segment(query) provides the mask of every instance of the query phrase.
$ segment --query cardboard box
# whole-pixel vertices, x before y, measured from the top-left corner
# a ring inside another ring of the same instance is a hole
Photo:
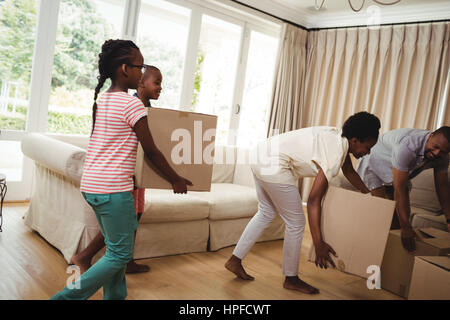
[[[188,190],[197,191],[210,191],[214,156],[215,131],[217,123],[217,116],[190,112],[158,108],[148,108],[148,123],[151,133],[156,145],[163,154],[173,169],[181,176],[191,181],[194,186],[188,186]],[[145,155],[141,145],[139,144],[137,156],[135,175],[137,187],[143,188],[172,189],[171,185]]]
[[[403,247],[401,241],[401,230],[391,230],[388,239],[381,269],[381,287],[393,293],[406,298],[408,297],[415,256],[440,256],[450,254],[450,233],[434,228],[419,228],[415,230],[422,239],[416,239],[416,252],[413,254],[408,253]]]
[[[374,266],[378,269],[381,264],[396,202],[353,191],[330,186],[329,187],[322,204],[321,227],[323,240],[334,249],[338,257],[331,256],[338,269],[344,272],[360,276],[367,279],[374,273],[367,268]],[[314,262],[316,256],[314,246],[312,246],[309,260]]]
[[[450,300],[450,256],[416,256],[412,276],[409,295],[409,300]]]

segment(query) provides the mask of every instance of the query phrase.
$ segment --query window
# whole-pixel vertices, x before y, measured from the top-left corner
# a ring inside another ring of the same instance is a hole
[[[0,2],[0,131],[25,131],[26,127],[30,94],[31,71],[34,52],[34,44],[36,39],[38,10],[41,1],[31,0],[5,0]],[[6,175],[8,181],[21,181],[23,170],[23,156],[20,146],[20,141],[4,141],[5,134],[0,141],[0,172]]]
[[[59,12],[57,35],[55,48],[50,99],[48,111],[48,122],[47,131],[53,133],[76,134],[89,134],[91,129],[91,119],[94,90],[97,84],[98,68],[98,55],[105,40],[112,38],[120,38],[124,12],[125,0],[80,0],[76,1],[68,0],[61,0]],[[103,91],[110,85],[108,80],[102,89]]]
[[[268,114],[270,109],[271,98],[273,83],[275,63],[278,46],[278,38],[272,37],[256,31],[252,31],[251,34],[246,73],[245,85],[244,90],[240,113],[239,127],[237,137],[237,145],[241,147],[252,147],[258,140],[266,138],[266,131]]]
[[[20,141],[28,132],[43,131],[59,134],[90,135],[93,98],[98,76],[98,55],[105,40],[123,38],[132,39],[140,48],[146,63],[157,66],[163,74],[163,90],[159,99],[151,102],[153,106],[194,111],[218,115],[216,144],[237,143],[242,146],[248,146],[257,137],[264,137],[273,75],[265,72],[272,71],[276,56],[277,36],[281,26],[213,1],[189,0],[0,0],[0,172],[7,174],[8,188],[7,200],[23,200],[27,198],[31,189],[32,164],[20,151]],[[101,91],[107,90],[110,84],[108,80]],[[238,132],[238,138],[232,137],[231,131]]]
[[[180,102],[182,84],[183,72],[190,21],[190,10],[161,0],[143,0],[141,6],[137,34],[137,43],[144,57],[145,63],[158,67],[161,71],[163,77],[161,97],[156,101],[151,101],[152,106],[174,109],[178,109]]]
[[[26,129],[26,122],[28,110],[31,72],[36,34],[37,17],[40,1],[32,0],[5,0],[0,2],[0,100],[0,130],[18,130],[22,131]]]
[[[216,137],[216,144],[222,145],[227,143],[227,139],[230,126],[230,121],[235,82],[241,38],[242,31],[242,27],[207,15],[203,15],[197,61],[197,67],[195,75],[193,99],[191,110],[197,112],[217,115],[218,119]]]
[[[0,141],[0,150],[2,150],[1,154],[0,163],[0,172],[6,175],[8,181],[20,181],[22,178],[22,171],[23,155],[21,151],[21,141]]]

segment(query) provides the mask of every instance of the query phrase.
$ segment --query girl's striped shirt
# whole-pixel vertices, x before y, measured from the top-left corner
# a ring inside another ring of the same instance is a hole
[[[133,177],[135,169],[138,140],[136,135],[133,129],[138,120],[147,115],[146,109],[139,99],[124,92],[104,92],[97,100],[97,107],[95,127],[90,139],[84,165],[80,189],[82,192],[93,193],[112,193],[129,191],[133,191]]]

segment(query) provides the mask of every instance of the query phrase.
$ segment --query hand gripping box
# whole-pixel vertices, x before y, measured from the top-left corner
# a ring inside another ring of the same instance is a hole
[[[195,191],[210,191],[213,165],[215,140],[217,120],[217,116],[190,112],[158,108],[148,108],[148,125],[155,143],[173,169],[181,176],[191,181],[194,186],[188,186],[188,190]],[[164,176],[145,155],[141,144],[139,144],[137,155],[135,174],[136,186],[140,188],[172,189],[172,185],[166,180]]]
[[[329,187],[322,203],[321,226],[323,240],[335,250],[337,258],[330,254],[337,268],[341,271],[359,276],[367,279],[380,269],[387,239],[396,203],[393,201],[332,186]],[[314,262],[316,257],[314,245],[311,247],[309,260]]]
[[[413,269],[408,300],[450,300],[450,256],[416,256]]]
[[[417,251],[413,254],[408,253],[403,247],[401,241],[401,230],[390,230],[381,269],[381,287],[397,295],[407,298],[410,288],[410,284],[414,263],[414,256],[442,256],[450,253],[450,233],[437,229],[431,227],[414,229],[420,238],[415,241]]]

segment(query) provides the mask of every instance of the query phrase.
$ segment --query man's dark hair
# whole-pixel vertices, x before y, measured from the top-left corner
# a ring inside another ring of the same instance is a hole
[[[348,138],[346,139],[357,138],[360,142],[364,142],[371,139],[378,140],[379,130],[381,126],[380,121],[376,116],[367,112],[358,112],[347,119],[343,125],[342,136]]]
[[[447,141],[450,142],[450,127],[448,126],[443,126],[433,132],[434,136],[436,134],[443,134]]]

